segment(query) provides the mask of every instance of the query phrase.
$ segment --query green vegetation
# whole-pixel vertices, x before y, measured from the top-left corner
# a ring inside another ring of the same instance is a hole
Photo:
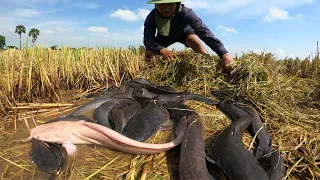
[[[29,133],[26,127],[33,128],[33,117],[38,123],[64,114],[73,109],[78,105],[85,103],[85,99],[76,101],[73,99],[90,93],[99,91],[114,84],[118,85],[126,78],[144,77],[160,85],[169,85],[174,87],[178,90],[186,90],[208,96],[211,89],[224,91],[229,97],[254,106],[261,115],[270,134],[273,138],[273,146],[280,149],[286,165],[286,179],[320,179],[320,173],[320,110],[320,61],[319,57],[309,60],[292,59],[278,60],[270,53],[248,53],[236,58],[233,71],[228,75],[216,72],[217,56],[205,56],[188,52],[179,52],[178,59],[170,61],[164,61],[159,56],[145,63],[141,48],[120,49],[106,48],[95,49],[87,48],[73,49],[64,47],[59,51],[48,48],[33,47],[28,49],[18,50],[10,49],[0,54],[0,114],[2,118],[0,128],[0,141],[1,147],[0,158],[1,178],[23,179],[40,176],[38,171],[30,161],[26,152],[30,150],[30,143],[14,141],[28,137]],[[179,156],[177,151],[155,155],[143,156],[135,156],[113,151],[100,147],[79,146],[79,152],[75,157],[71,157],[65,170],[59,174],[58,179],[83,179],[90,177],[97,179],[170,179],[167,162],[169,158]],[[219,111],[215,108],[198,102],[187,102],[201,115],[206,131],[207,137],[224,128],[230,121]],[[149,141],[153,143],[166,141],[172,136],[166,132],[160,132]],[[252,139],[245,135],[244,140],[246,146],[250,147]]]
[[[21,48],[21,35],[23,32],[24,34],[26,30],[25,26],[21,25],[17,25],[19,26],[16,26],[15,33],[16,33],[20,35],[20,50]]]
[[[7,46],[7,49],[18,49],[18,47],[14,46]]]
[[[5,36],[1,35],[0,36],[0,50],[3,50],[6,45],[6,40]]]
[[[34,47],[34,44],[38,37],[40,33],[40,32],[37,28],[33,28],[29,31],[29,35],[28,33],[29,37],[32,37],[32,42]]]
[[[52,51],[53,50],[58,50],[58,45],[54,45],[50,47]]]

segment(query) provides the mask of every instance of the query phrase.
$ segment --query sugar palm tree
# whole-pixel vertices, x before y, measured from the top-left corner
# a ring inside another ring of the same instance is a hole
[[[36,28],[32,28],[29,32],[29,36],[33,37],[32,38],[32,39],[33,47],[36,40],[37,40],[38,36],[40,33],[40,31]]]
[[[20,50],[21,48],[21,35],[23,32],[24,34],[26,30],[25,26],[21,25],[17,25],[19,26],[16,26],[15,34],[16,33],[20,35]]]

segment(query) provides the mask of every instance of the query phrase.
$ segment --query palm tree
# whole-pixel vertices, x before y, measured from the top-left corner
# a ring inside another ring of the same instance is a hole
[[[37,40],[38,36],[40,33],[40,31],[36,28],[32,28],[29,32],[29,36],[32,36],[32,39],[33,47],[36,40]]]
[[[21,25],[17,25],[19,26],[16,26],[15,34],[16,33],[20,35],[20,50],[21,48],[21,35],[23,32],[24,34],[26,30],[25,26]]]

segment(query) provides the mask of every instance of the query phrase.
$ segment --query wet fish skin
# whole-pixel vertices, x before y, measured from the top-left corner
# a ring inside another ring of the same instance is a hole
[[[222,169],[215,164],[216,163],[208,160],[209,159],[206,155],[206,163],[209,174],[210,180],[230,180],[230,178],[224,173]]]
[[[33,138],[32,137],[32,141],[31,150],[29,156],[32,162],[41,170],[47,173],[52,174],[56,174],[63,166],[66,161],[67,153],[61,144],[52,143],[46,142]],[[92,122],[90,119],[84,116],[80,116],[69,115],[65,116],[64,116],[53,119],[46,122],[45,124],[56,123],[54,122],[65,121],[77,121],[84,120],[88,122]]]
[[[193,119],[191,117],[186,131],[180,147],[179,170],[179,180],[209,180],[210,176],[207,168],[205,156],[204,130],[204,128],[200,120],[199,115],[193,115]]]
[[[261,162],[270,179],[271,180],[277,180],[282,179],[285,174],[285,168],[283,158],[282,158],[280,153],[279,150],[277,150],[273,152],[272,151],[271,155],[264,159],[263,162]]]
[[[41,125],[31,129],[31,133],[29,139],[34,138],[44,141],[48,142],[57,143],[62,143],[66,142],[74,144],[95,144],[102,145],[114,150],[131,154],[154,154],[161,153],[167,151],[180,144],[186,130],[187,124],[187,118],[185,117],[180,119],[178,124],[175,130],[176,137],[171,141],[167,143],[161,144],[153,144],[136,141],[120,134],[107,127],[100,125],[96,123],[81,121],[71,122],[73,121],[63,121],[46,124]],[[55,133],[58,131],[60,133]]]
[[[132,113],[136,114],[140,109],[140,107],[138,103],[130,105],[128,104],[121,104],[115,107],[110,111],[109,116],[111,118],[109,118],[114,125],[114,130],[117,132],[122,133],[123,130],[125,126],[131,118],[132,117],[133,117],[133,114],[130,113]],[[131,108],[134,107],[135,107],[135,109]],[[130,118],[126,118],[129,116]]]
[[[176,91],[173,87],[169,86],[157,86],[155,87],[164,91],[171,92],[176,92]]]
[[[112,109],[118,105],[123,104],[132,104],[136,103],[136,101],[130,98],[122,98],[118,97],[120,98],[113,98],[113,99],[102,104],[95,110],[94,114],[94,118],[97,122],[98,123],[105,126],[110,128],[111,127],[109,121],[109,114]]]
[[[75,116],[82,115],[86,116],[91,119],[94,120],[95,120],[95,110],[102,104],[111,101],[117,101],[120,99],[131,99],[126,97],[122,96],[104,97],[102,96],[95,99],[77,108],[72,112],[69,114]]]
[[[136,78],[132,80],[129,82],[141,83],[139,84],[148,85],[153,85],[152,82],[147,79],[143,78]]]
[[[120,86],[120,92],[122,93],[113,96],[113,97],[128,98],[133,98],[134,88],[123,85]]]
[[[92,93],[85,96],[85,98],[97,98],[102,96],[106,98],[107,97],[112,97],[121,93],[120,90],[120,88],[116,86],[115,87],[114,85],[110,87],[105,89],[100,92],[96,93]]]
[[[257,145],[255,152],[255,156],[260,162],[260,158],[262,161],[263,159],[268,157],[272,150],[272,139],[262,121],[259,115],[255,109],[249,106],[247,108],[250,113],[253,117],[254,118],[253,121],[248,128],[248,132],[254,137],[254,135],[256,135],[256,139]]]
[[[113,97],[109,97],[103,98],[105,97],[100,97],[98,98],[93,100],[77,108],[72,112],[70,114],[75,116],[80,115],[84,115],[88,117],[93,120],[95,119],[94,114],[95,110],[102,104],[106,102],[110,101],[114,99]]]
[[[188,92],[180,92],[182,93],[174,94],[159,95],[151,99],[153,100],[162,102],[175,101],[182,102],[184,103],[188,101],[189,100],[195,100],[203,102],[210,105],[219,105],[219,102],[216,101],[205,97],[201,95]]]
[[[124,113],[125,118],[128,120],[129,120],[136,114],[140,111],[142,107],[141,106],[139,103],[135,103],[131,105],[130,105],[126,111]]]
[[[109,116],[109,120],[114,124],[114,128],[113,128],[116,132],[121,133],[126,124],[127,124],[128,120],[128,119],[125,118],[125,112],[129,107],[129,105],[127,104],[122,104],[118,106],[117,106],[110,111]]]
[[[123,130],[122,133],[123,135],[135,140],[138,141],[142,142],[146,140],[159,130],[161,125],[164,121],[169,119],[170,117],[169,113],[166,108],[164,108],[162,104],[158,103],[150,102],[148,106],[144,108],[134,116],[132,118],[127,124]]]
[[[31,149],[29,156],[32,162],[41,170],[49,174],[54,174],[58,173],[65,163],[67,154],[61,144],[49,143],[39,140],[32,138],[32,142]]]
[[[136,98],[147,98],[149,99],[154,97],[158,95],[155,93],[153,93],[142,87],[136,87],[134,88],[133,97]]]
[[[255,152],[255,157],[258,159],[265,157],[267,157],[270,153],[272,149],[272,138],[271,138],[260,117],[254,108],[249,106],[244,106],[246,107],[240,106],[240,105],[229,100],[225,100],[221,102],[220,103],[218,107],[224,114],[226,114],[233,121],[235,121],[241,117],[249,115],[253,117],[253,120],[249,127],[248,126],[248,131],[253,138],[256,134],[256,138],[257,146]]]
[[[101,95],[105,97],[111,97],[115,95],[121,94],[120,88],[116,86],[112,85],[114,86],[112,86],[101,91]]]
[[[233,122],[228,126],[220,132],[214,143],[214,147],[210,150],[207,156],[215,161],[218,166],[223,169],[228,176],[232,179],[237,180],[241,180],[245,179],[250,180],[257,180],[255,179],[264,180],[268,180],[269,178],[266,172],[261,166],[255,157],[246,149],[245,149],[242,141],[242,137],[244,132],[252,121],[252,116],[245,116]]]
[[[194,112],[194,110],[190,108],[190,107],[180,102],[172,101],[167,101],[169,102],[164,103],[164,105],[168,111],[170,115],[170,119],[174,121],[178,120],[183,117],[186,116],[186,117],[191,116]]]
[[[94,113],[94,118],[97,122],[99,124],[107,127],[112,128],[112,126],[109,121],[108,112],[106,110],[110,105],[110,100],[109,103],[105,103],[101,104],[98,108],[97,107]]]
[[[270,180],[277,180],[283,177],[285,173],[285,169],[283,159],[280,154],[279,150],[272,152],[272,139],[264,126],[263,122],[261,120],[260,116],[254,108],[250,106],[241,106],[237,103],[233,103],[229,100],[225,100],[225,96],[223,93],[215,91],[210,92],[215,96],[219,98],[221,101],[220,105],[220,109],[226,113],[233,121],[244,115],[249,113],[253,118],[252,124],[248,127],[248,131],[253,138],[256,133],[258,133],[256,137],[257,143],[257,149],[255,153],[255,156],[263,167],[269,176]],[[260,130],[261,126],[263,128]]]

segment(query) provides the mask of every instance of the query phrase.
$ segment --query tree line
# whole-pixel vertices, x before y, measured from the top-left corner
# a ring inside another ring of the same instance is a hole
[[[30,29],[30,30],[28,34],[30,38],[31,36],[32,38],[33,47],[37,39],[40,34],[40,32],[37,28],[34,28]],[[18,25],[17,27],[16,25],[15,33],[19,34],[20,38],[20,50],[21,48],[21,35],[24,33],[26,33],[26,29],[24,25]],[[6,40],[5,36],[4,36],[0,34],[0,49],[3,50],[6,46]]]

